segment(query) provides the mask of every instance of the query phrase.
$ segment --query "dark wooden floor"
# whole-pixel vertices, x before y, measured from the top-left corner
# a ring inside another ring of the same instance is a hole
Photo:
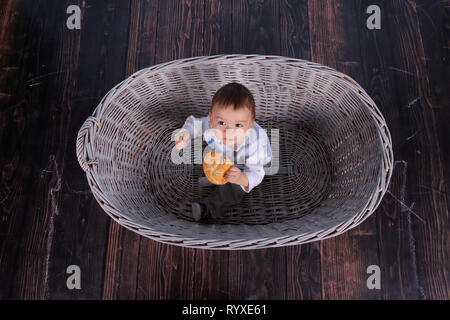
[[[449,91],[450,1],[382,1],[378,0],[344,1],[245,1],[85,0],[2,0],[0,4],[0,163],[1,175],[0,200],[0,298],[5,299],[381,299],[450,299],[449,262],[450,114]],[[359,226],[340,236],[320,242],[284,248],[234,252],[187,249],[163,244],[138,236],[110,220],[93,197],[75,155],[75,140],[78,129],[111,87],[141,68],[178,58],[222,53],[251,53],[281,55],[306,59],[326,65],[348,74],[360,83],[383,112],[393,137],[395,167],[391,185],[376,213]],[[381,30],[366,29],[366,8],[373,3],[381,7]],[[66,8],[77,3],[82,11],[81,30],[68,30]],[[68,290],[66,269],[70,264],[81,267],[81,290]],[[381,290],[369,290],[366,285],[368,265],[378,265],[381,270]]]

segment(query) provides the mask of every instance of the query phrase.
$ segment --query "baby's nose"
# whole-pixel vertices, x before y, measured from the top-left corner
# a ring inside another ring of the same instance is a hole
[[[226,129],[225,131],[225,135],[231,137],[235,135],[235,130],[233,129]]]

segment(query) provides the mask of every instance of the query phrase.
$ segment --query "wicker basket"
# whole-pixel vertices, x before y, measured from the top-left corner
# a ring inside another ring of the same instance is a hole
[[[96,199],[109,216],[123,226],[144,236],[163,243],[195,248],[222,249],[253,249],[302,244],[339,235],[364,221],[378,206],[386,190],[392,173],[393,158],[390,134],[383,117],[373,101],[353,79],[331,68],[304,60],[275,56],[247,55],[221,55],[177,60],[143,69],[114,87],[103,99],[81,128],[77,138],[77,157]],[[256,120],[267,132],[273,147],[273,158],[263,182],[244,197],[242,205],[230,208],[222,218],[211,224],[192,222],[186,216],[192,202],[212,192],[210,188],[198,186],[197,180],[202,174],[202,164],[176,164],[171,161],[171,154],[174,144],[170,137],[174,130],[181,127],[190,114],[200,117],[208,114],[213,93],[221,86],[234,80],[248,87],[254,93],[256,105]],[[280,141],[277,149],[275,141]]]

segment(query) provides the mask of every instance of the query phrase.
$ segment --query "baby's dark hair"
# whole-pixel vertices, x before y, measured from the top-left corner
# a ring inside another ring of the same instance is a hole
[[[212,101],[212,106],[211,111],[213,107],[227,107],[232,105],[234,110],[246,107],[250,110],[253,120],[255,119],[255,105],[254,98],[251,92],[244,86],[236,82],[232,82],[221,87],[214,95]]]

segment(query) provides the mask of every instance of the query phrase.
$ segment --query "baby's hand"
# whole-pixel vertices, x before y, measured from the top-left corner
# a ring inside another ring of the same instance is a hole
[[[175,142],[175,148],[179,150],[185,148],[187,145],[187,143],[190,139],[190,133],[187,131],[183,131],[176,137]]]
[[[229,182],[236,184],[241,185],[247,188],[249,183],[247,175],[240,170],[240,169],[235,166],[231,166],[226,172],[224,176],[225,179]]]

